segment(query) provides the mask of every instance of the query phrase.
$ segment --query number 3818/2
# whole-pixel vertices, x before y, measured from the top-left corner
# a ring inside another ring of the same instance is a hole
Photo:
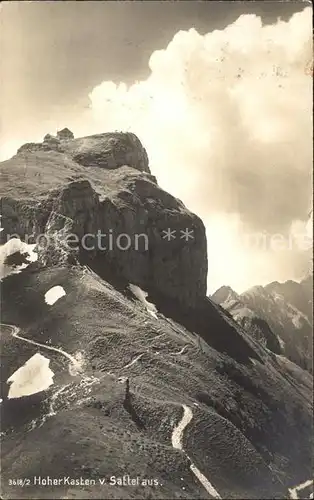
[[[20,478],[18,479],[10,479],[8,480],[9,486],[22,486],[22,487],[30,485],[31,482],[30,479],[23,478],[25,479]]]

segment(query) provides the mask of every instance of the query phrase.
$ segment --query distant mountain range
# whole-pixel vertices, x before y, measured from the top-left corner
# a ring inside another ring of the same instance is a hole
[[[235,320],[258,340],[263,342],[266,347],[278,354],[283,354],[301,367],[313,373],[313,275],[309,273],[300,283],[291,280],[281,283],[276,281],[264,286],[256,286],[239,295],[228,286],[223,286],[214,293],[211,298],[229,312]]]

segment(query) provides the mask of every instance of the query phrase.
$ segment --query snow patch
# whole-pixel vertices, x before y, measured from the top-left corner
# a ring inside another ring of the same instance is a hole
[[[38,353],[36,353],[21,367],[17,370],[8,378],[7,383],[11,384],[8,395],[8,399],[18,398],[31,395],[46,390],[54,383],[53,381],[54,373],[49,367],[50,360],[44,356]]]
[[[156,319],[158,319],[157,314],[157,310],[156,306],[152,303],[147,301],[146,298],[148,294],[148,293],[144,291],[139,287],[138,286],[133,284],[129,284],[129,288],[134,295],[140,300],[145,307],[148,313]]]
[[[12,274],[17,274],[22,272],[26,268],[33,262],[37,261],[38,255],[35,251],[36,244],[28,244],[22,241],[18,238],[11,238],[4,244],[0,246],[0,279],[8,276]],[[16,253],[18,253],[27,261],[19,265],[6,264],[6,259]]]
[[[45,293],[45,301],[48,305],[52,305],[63,296],[67,295],[66,294],[65,289],[64,291],[63,287],[58,285],[53,287]]]

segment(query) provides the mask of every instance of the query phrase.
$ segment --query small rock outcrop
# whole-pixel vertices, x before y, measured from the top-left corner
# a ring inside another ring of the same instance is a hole
[[[43,151],[57,151],[62,152],[63,150],[61,146],[60,140],[56,137],[55,137],[50,134],[45,134],[44,138],[42,143],[27,143],[23,145],[17,150],[17,154],[30,152]]]
[[[60,151],[61,151],[59,138],[53,136],[49,134],[46,134],[43,141],[43,149],[47,151],[51,150]]]
[[[32,152],[43,150],[44,150],[43,144],[41,143],[36,143],[30,142],[32,143],[26,143],[19,148],[18,147],[17,154],[23,153]]]

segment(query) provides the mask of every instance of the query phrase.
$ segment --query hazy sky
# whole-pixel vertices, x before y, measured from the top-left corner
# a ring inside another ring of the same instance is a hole
[[[182,199],[187,206],[201,216],[207,228],[209,263],[209,292],[225,283],[240,291],[255,284],[300,277],[307,269],[310,254],[300,249],[300,237],[296,242],[295,235],[304,234],[311,204],[312,140],[312,91],[311,78],[306,70],[312,56],[311,4],[299,2],[206,2],[190,1],[162,2],[90,2],[3,2],[1,6],[0,48],[1,52],[0,102],[1,106],[1,158],[10,157],[23,142],[40,140],[48,132],[54,133],[57,127],[68,126],[77,135],[113,130],[131,130],[138,134],[148,151],[152,170],[163,187]],[[278,244],[272,235],[280,233],[286,240]],[[260,243],[256,243],[256,232],[260,235]]]

